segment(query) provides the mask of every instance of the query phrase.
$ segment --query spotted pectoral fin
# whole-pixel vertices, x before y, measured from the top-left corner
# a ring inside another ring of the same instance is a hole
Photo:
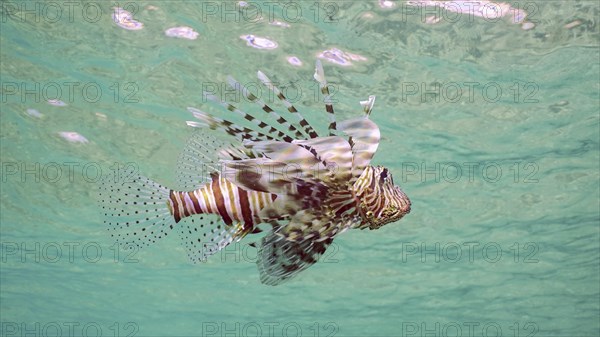
[[[309,210],[303,210],[296,213],[287,224],[277,227],[262,239],[258,254],[257,266],[259,270],[261,282],[268,285],[278,285],[290,279],[317,262],[334,240],[334,237],[353,225],[358,220],[354,218],[329,219],[323,214],[324,208],[317,208]]]
[[[322,240],[316,240],[316,238],[298,238],[298,240],[291,240],[290,233],[280,233],[272,232],[263,238],[259,250],[257,264],[261,282],[267,285],[278,285],[290,279],[317,262],[319,258],[331,244],[334,238],[325,238]]]
[[[176,173],[178,185],[178,189],[184,191],[189,191],[197,189],[212,180],[211,173],[216,172],[220,172],[222,168],[221,161],[226,160],[244,160],[257,157],[257,154],[250,149],[224,141],[213,136],[211,130],[206,128],[196,128],[189,138],[183,150],[180,155],[177,165]]]
[[[176,171],[177,180],[179,189],[189,191],[194,190],[211,180],[210,173],[212,172],[219,171],[219,159],[217,155],[218,149],[224,146],[222,142],[211,135],[204,129],[195,129],[186,144],[178,160]]]
[[[231,226],[227,226],[219,216],[214,214],[204,214],[200,215],[195,215],[184,218],[177,224],[177,230],[182,241],[182,245],[186,249],[188,256],[193,263],[206,262],[207,258],[224,248],[232,242],[241,240],[245,235],[240,226],[235,225]]]

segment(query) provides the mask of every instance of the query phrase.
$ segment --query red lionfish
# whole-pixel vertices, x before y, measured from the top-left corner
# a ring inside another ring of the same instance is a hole
[[[179,190],[172,190],[131,171],[126,182],[104,180],[100,192],[108,229],[116,240],[124,245],[147,246],[168,235],[171,229],[178,231],[191,260],[195,262],[203,261],[231,243],[240,240],[250,233],[259,233],[258,224],[268,223],[273,227],[260,241],[257,260],[261,283],[276,285],[288,280],[318,261],[337,235],[348,229],[376,229],[400,219],[410,211],[410,200],[394,182],[388,168],[369,165],[380,141],[379,127],[369,119],[376,96],[360,102],[364,111],[364,116],[336,122],[328,86],[321,63],[317,61],[314,77],[320,86],[330,123],[327,136],[318,133],[265,74],[259,71],[258,78],[282,103],[297,121],[291,123],[233,78],[228,76],[228,85],[262,109],[264,113],[258,118],[205,92],[204,97],[243,117],[253,127],[245,127],[194,108],[187,108],[198,121],[187,121],[188,126],[199,128],[189,140],[178,162],[178,180],[181,185]],[[233,137],[234,141],[224,142],[210,135],[208,129],[221,131]]]

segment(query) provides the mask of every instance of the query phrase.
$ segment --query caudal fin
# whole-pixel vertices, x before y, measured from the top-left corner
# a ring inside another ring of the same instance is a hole
[[[111,236],[119,243],[127,246],[134,245],[140,248],[154,243],[159,239],[166,236],[175,223],[174,219],[168,207],[169,189],[145,177],[141,176],[132,168],[117,177],[112,175],[103,178],[99,186],[99,200],[105,220],[104,221]]]
[[[114,176],[105,177],[99,187],[99,199],[107,228],[112,237],[119,243],[125,247],[136,246],[140,248],[150,245],[169,234],[176,224],[176,220],[169,208],[169,199],[171,190],[149,179],[138,174],[132,169],[125,172],[116,180]],[[180,219],[177,230],[190,259],[194,262],[204,262],[210,256],[216,253],[232,242],[242,238],[239,232],[239,226],[226,226],[220,216],[213,214],[198,214]]]

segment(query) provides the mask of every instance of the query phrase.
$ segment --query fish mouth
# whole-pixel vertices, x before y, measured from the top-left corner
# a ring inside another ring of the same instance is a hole
[[[400,213],[394,216],[388,218],[387,220],[379,222],[370,222],[368,228],[371,230],[376,230],[382,227],[387,224],[399,221],[400,220],[406,215],[411,212],[410,211],[410,203],[408,207],[408,208],[405,209]]]
[[[396,221],[391,219],[390,219],[388,220],[387,220],[379,222],[370,222],[368,227],[370,231],[371,230],[376,230],[387,224]]]
[[[373,223],[368,227],[370,231],[371,230],[376,230],[389,223],[393,222],[395,221],[388,221],[384,222],[378,223]]]

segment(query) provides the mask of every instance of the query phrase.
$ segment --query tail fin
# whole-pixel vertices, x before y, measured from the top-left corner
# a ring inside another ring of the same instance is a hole
[[[167,236],[176,224],[176,218],[171,211],[170,194],[175,192],[147,178],[140,175],[134,170],[129,169],[118,178],[111,176],[105,177],[99,187],[99,199],[108,230],[111,235],[117,242],[126,247],[135,246],[139,248],[151,245],[160,239]],[[177,230],[190,259],[194,262],[204,262],[209,256],[214,254],[235,240],[239,240],[243,237],[239,226],[226,226],[221,217],[214,214],[197,214],[180,219]]]
[[[99,187],[99,199],[106,224],[111,235],[118,242],[123,245],[134,245],[140,248],[154,243],[159,239],[166,236],[170,229],[172,229],[175,222],[168,205],[169,189],[145,177],[138,175],[135,169],[129,169],[121,175],[103,177]]]

